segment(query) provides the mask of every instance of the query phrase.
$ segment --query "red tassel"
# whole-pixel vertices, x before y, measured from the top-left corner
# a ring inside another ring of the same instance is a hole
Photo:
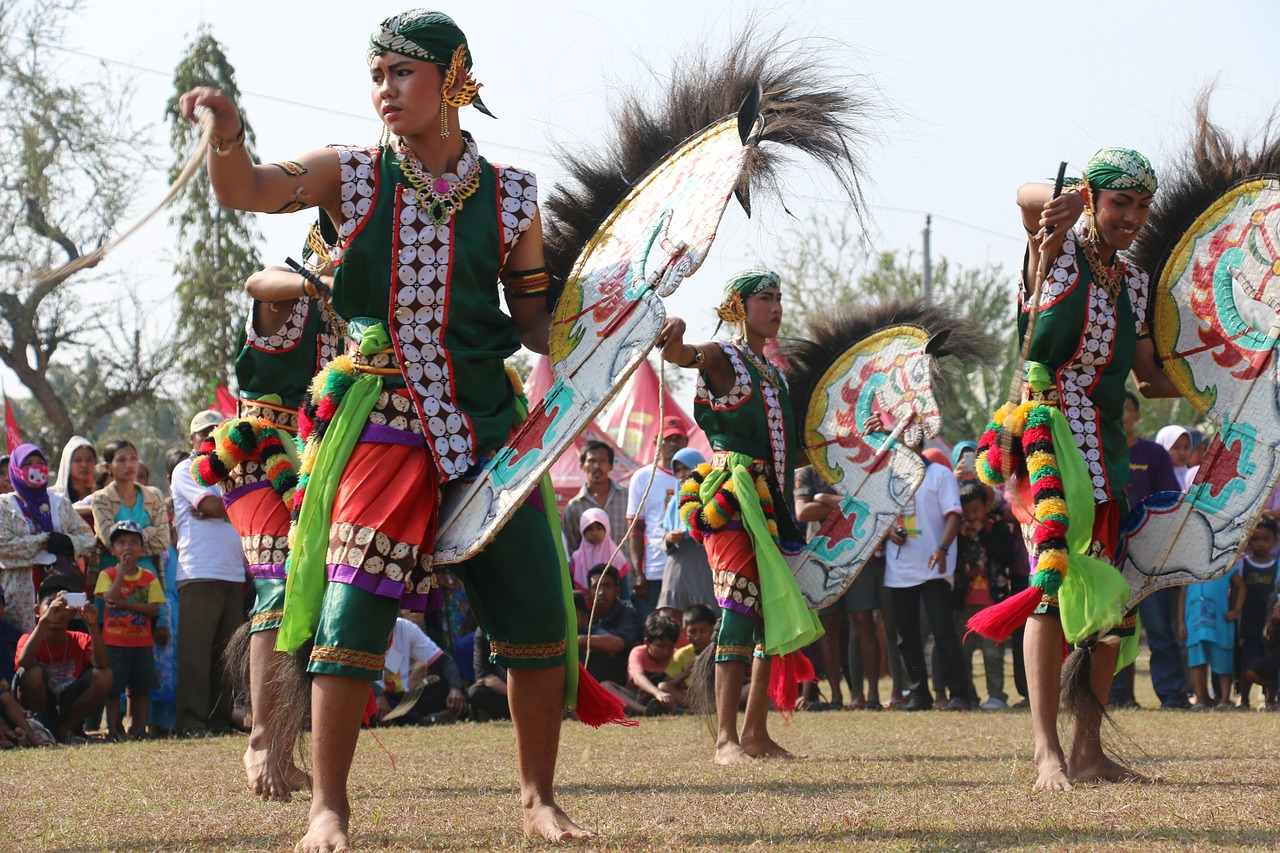
[[[775,656],[772,661],[768,689],[768,694],[776,710],[786,719],[790,719],[794,711],[799,692],[798,687],[801,682],[815,682],[817,678],[813,665],[802,652],[797,651],[784,656]]]
[[[576,713],[579,720],[584,724],[597,728],[608,723],[614,723],[625,726],[637,726],[639,722],[625,718],[625,707],[620,699],[602,688],[599,684],[580,664]]]
[[[1031,586],[1025,590],[1007,598],[1003,601],[981,610],[968,620],[968,629],[996,642],[1003,641],[1026,622],[1041,602],[1044,593],[1039,587]]]

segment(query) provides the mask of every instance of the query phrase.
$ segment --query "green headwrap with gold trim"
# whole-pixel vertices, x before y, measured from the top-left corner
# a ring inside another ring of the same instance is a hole
[[[1100,191],[1110,191],[1130,189],[1142,190],[1154,195],[1158,188],[1158,180],[1153,168],[1145,156],[1133,149],[1118,147],[1103,147],[1089,160],[1083,171],[1083,178],[1070,178],[1064,181],[1065,186],[1074,186],[1085,182],[1093,189]]]
[[[745,300],[751,296],[770,287],[781,289],[780,277],[773,271],[762,268],[752,268],[737,273],[726,283],[724,291],[725,297],[715,311],[722,322],[739,323],[745,320]]]
[[[387,18],[371,33],[366,60],[371,64],[374,58],[385,52],[393,52],[448,68],[461,47],[461,63],[466,72],[470,72],[473,61],[465,35],[450,17],[440,12],[421,9],[415,9]],[[495,118],[477,94],[472,103],[478,110]]]

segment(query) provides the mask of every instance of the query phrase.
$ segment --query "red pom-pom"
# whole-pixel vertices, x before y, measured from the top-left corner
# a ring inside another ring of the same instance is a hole
[[[1026,622],[1041,602],[1044,592],[1038,587],[1033,586],[1000,602],[981,610],[968,620],[968,629],[996,642],[1003,641]]]
[[[794,712],[799,692],[798,687],[801,682],[815,682],[817,678],[813,665],[800,650],[787,655],[773,657],[771,664],[768,689],[768,694],[776,709],[784,718],[789,719]]]
[[[316,408],[315,417],[326,422],[331,421],[336,413],[336,406],[332,395],[326,395],[319,403]]]
[[[597,728],[608,723],[614,723],[625,726],[637,726],[639,722],[625,718],[625,707],[620,699],[607,691],[579,664],[579,675],[577,704],[575,710],[578,719],[585,724]]]

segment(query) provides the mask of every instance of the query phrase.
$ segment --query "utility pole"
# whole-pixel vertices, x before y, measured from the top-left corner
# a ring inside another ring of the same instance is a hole
[[[923,237],[923,292],[926,298],[930,297],[931,293],[931,250],[930,246],[931,236],[931,214],[926,214],[925,226],[922,233]]]

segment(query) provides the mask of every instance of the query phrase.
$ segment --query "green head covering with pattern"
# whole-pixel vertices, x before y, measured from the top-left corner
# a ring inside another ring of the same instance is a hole
[[[1133,149],[1118,147],[1103,147],[1091,158],[1083,170],[1083,178],[1071,178],[1063,182],[1068,186],[1074,186],[1086,181],[1091,188],[1100,191],[1135,189],[1144,191],[1154,195],[1158,188],[1158,180],[1153,168],[1145,156]]]
[[[371,64],[375,57],[385,52],[393,52],[448,68],[460,47],[462,64],[468,74],[472,70],[473,61],[465,35],[450,17],[440,12],[415,8],[386,19],[371,33],[366,60]],[[490,117],[494,117],[477,94],[472,102],[477,109]]]
[[[770,287],[781,289],[780,277],[773,271],[762,268],[754,268],[739,272],[726,283],[722,302],[715,310],[721,322],[739,323],[745,321],[745,300],[751,296]]]

